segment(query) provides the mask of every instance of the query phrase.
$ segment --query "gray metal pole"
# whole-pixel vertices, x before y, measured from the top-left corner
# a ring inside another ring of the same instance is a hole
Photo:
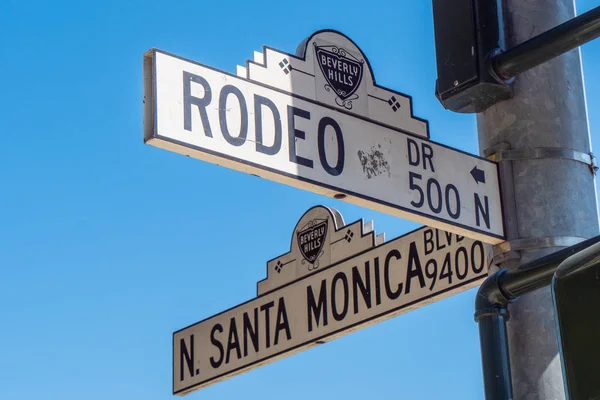
[[[502,192],[507,230],[507,244],[496,248],[502,267],[513,268],[575,243],[579,240],[597,235],[599,231],[596,193],[593,170],[586,163],[586,156],[591,150],[579,49],[575,49],[557,58],[517,76],[514,82],[514,98],[497,104],[477,116],[480,150],[483,155],[491,156],[500,161]],[[508,335],[514,395],[514,399],[565,399],[557,342],[552,302],[549,287],[525,295],[509,307]],[[574,0],[505,0],[507,48],[513,47],[574,17]]]

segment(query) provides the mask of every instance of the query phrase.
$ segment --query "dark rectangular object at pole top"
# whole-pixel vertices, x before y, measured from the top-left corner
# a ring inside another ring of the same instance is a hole
[[[512,97],[512,91],[509,85],[491,73],[490,62],[491,56],[495,50],[504,50],[504,36],[501,0],[433,0],[433,10],[437,69],[436,96],[445,108],[456,112],[467,113],[481,112],[497,102]]]

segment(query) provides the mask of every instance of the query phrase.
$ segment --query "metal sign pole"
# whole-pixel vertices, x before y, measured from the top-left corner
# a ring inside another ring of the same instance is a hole
[[[550,148],[558,151],[573,150],[578,154],[590,154],[590,142],[579,50],[574,50],[517,76],[513,84],[514,98],[494,105],[477,116],[481,153],[500,160],[501,182],[506,226],[507,243],[495,249],[502,266],[515,267],[553,252],[575,241],[598,235],[598,213],[593,169],[575,157],[561,157],[542,150]],[[550,290],[546,287],[524,295],[514,304],[509,305],[510,319],[507,330],[508,334],[514,398],[543,399],[565,399],[554,319],[554,314]],[[505,5],[507,48],[511,48],[574,17],[574,3],[570,0],[506,0]]]

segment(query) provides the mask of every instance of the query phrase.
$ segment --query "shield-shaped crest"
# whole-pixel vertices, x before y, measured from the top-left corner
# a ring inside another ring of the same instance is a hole
[[[358,88],[361,82],[363,74],[363,66],[364,60],[359,60],[342,48],[335,46],[317,46],[315,43],[315,54],[322,73],[329,86],[324,87],[328,90],[332,89],[339,98],[344,102],[350,99]],[[358,99],[358,96],[353,97]]]
[[[302,229],[297,232],[297,238],[300,251],[305,259],[310,263],[315,263],[322,252],[328,228],[328,221],[326,220],[315,220],[311,221]]]

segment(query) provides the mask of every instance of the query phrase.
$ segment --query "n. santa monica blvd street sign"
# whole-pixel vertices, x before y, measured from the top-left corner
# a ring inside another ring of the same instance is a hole
[[[429,141],[427,121],[412,116],[411,99],[407,96],[376,85],[369,63],[359,48],[348,38],[337,32],[320,30],[302,43],[296,56],[266,47],[243,67],[238,67],[238,77],[155,49],[144,55],[145,105],[144,112],[145,140],[148,144],[317,193],[346,200],[352,203],[494,244],[503,241],[504,233],[497,167],[493,162]]]
[[[303,215],[294,229],[290,251],[268,262],[266,279],[257,283],[257,298],[173,333],[173,394],[182,395],[326,342],[372,324],[382,321],[476,286],[487,276],[489,245],[432,228],[425,227],[385,243],[382,235],[375,236],[372,223],[364,224],[362,220],[346,225],[338,211],[319,206],[311,209]]]

